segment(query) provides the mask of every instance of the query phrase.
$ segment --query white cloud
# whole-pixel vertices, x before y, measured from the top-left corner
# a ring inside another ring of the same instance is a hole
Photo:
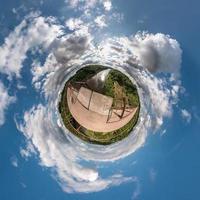
[[[57,41],[57,48],[55,48],[54,54],[58,62],[65,63],[69,63],[67,62],[75,58],[79,58],[85,51],[85,50],[90,48],[91,46],[91,42],[92,38],[90,34],[86,31],[82,30],[78,31],[74,32],[76,33],[70,35],[66,37],[64,37]]]
[[[37,107],[33,107],[30,111],[26,112],[24,116],[24,125],[17,124],[18,129],[23,132],[26,137],[34,146],[39,155],[40,160],[42,165],[46,167],[54,167],[57,173],[57,177],[64,191],[69,192],[90,192],[99,191],[108,187],[112,185],[118,185],[124,182],[134,181],[134,178],[126,178],[119,174],[113,175],[106,179],[102,179],[99,174],[95,169],[81,166],[78,162],[79,157],[78,153],[74,147],[67,139],[58,129],[58,127],[53,124],[49,123],[51,120],[51,115],[44,106],[38,105]]]
[[[68,4],[69,2],[69,6],[72,8],[76,8],[79,2],[79,0],[65,0],[65,4],[66,2]]]
[[[19,90],[23,90],[27,88],[26,86],[21,84],[20,82],[17,83],[17,87]]]
[[[0,126],[4,124],[5,120],[5,113],[7,109],[10,104],[15,102],[16,100],[16,98],[12,96],[9,96],[7,89],[5,87],[1,81],[0,82],[0,98],[1,96],[0,101]]]
[[[190,123],[192,118],[191,114],[189,113],[190,112],[185,109],[182,109],[181,111],[181,115],[184,120],[188,123]]]
[[[78,29],[82,29],[84,26],[84,29],[89,29],[91,33],[96,34],[94,33],[98,30],[96,29],[101,29],[108,26],[108,22],[112,22],[115,21],[118,23],[120,23],[123,17],[123,15],[115,11],[116,12],[109,12],[112,8],[112,4],[110,0],[83,0],[85,1],[79,0],[71,0],[67,1],[64,2],[66,2],[68,6],[76,11],[81,11],[81,13],[79,17],[67,19],[65,23],[65,24],[69,29],[73,31]]]
[[[104,9],[107,11],[110,11],[112,9],[112,5],[111,1],[107,0],[103,2]]]
[[[79,18],[71,18],[67,20],[66,23],[65,23],[68,28],[73,31],[77,29],[80,29],[82,27],[83,23],[83,21]]]
[[[0,72],[6,74],[10,77],[13,75],[20,76],[20,72],[24,61],[26,59],[26,55],[29,50],[37,46],[41,45],[45,49],[49,47],[49,46],[56,37],[62,33],[61,27],[55,24],[54,23],[54,19],[50,17],[48,18],[41,17],[36,17],[32,14],[20,23],[9,35],[5,40],[3,45],[0,48]]]
[[[94,8],[94,7],[98,2],[98,0],[83,0],[85,1],[81,0],[68,0],[64,1],[69,5],[70,8],[83,10],[88,9]]]
[[[173,105],[170,100],[171,96],[170,90],[167,88],[166,87],[165,82],[163,82],[163,79],[159,79],[153,76],[149,75],[141,74],[139,78],[144,90],[150,101],[150,105],[152,108],[152,124],[154,128],[158,129],[163,123],[163,118],[166,117],[170,117],[172,113],[172,105]]]
[[[132,43],[134,54],[140,65],[145,67],[151,72],[162,72],[179,73],[180,68],[181,64],[181,59],[182,51],[179,44],[176,40],[172,39],[167,35],[161,34],[162,33],[154,34],[140,33],[133,37]]]
[[[107,25],[105,21],[105,16],[103,15],[99,16],[97,16],[94,21],[95,21],[95,22],[99,28],[103,28],[108,26]]]
[[[118,22],[116,23],[121,23],[122,22],[124,18],[124,14],[122,13],[114,12],[113,14],[112,12],[111,19],[114,19],[112,20]]]
[[[29,141],[26,146],[26,148],[20,148],[20,155],[27,160],[32,154],[36,154],[35,148],[34,147],[30,141]]]
[[[11,157],[10,161],[11,159],[11,163],[14,167],[18,167],[18,161],[17,157],[13,156],[14,157]]]
[[[57,68],[59,68],[59,64],[58,64],[54,55],[50,53],[47,57],[45,62],[42,66],[41,64],[38,60],[34,60],[32,64],[32,68],[31,71],[33,76],[32,81],[32,82],[37,90],[39,90],[44,82],[45,80],[46,79],[42,79],[45,75],[50,73],[51,72],[56,71]]]
[[[98,0],[85,0],[85,8],[95,8],[93,7],[97,4]]]
[[[103,7],[105,11],[110,11],[112,8],[112,4],[111,0],[65,0],[65,3],[71,8],[76,10],[80,10],[87,11],[92,9],[97,8],[100,6],[104,6]]]

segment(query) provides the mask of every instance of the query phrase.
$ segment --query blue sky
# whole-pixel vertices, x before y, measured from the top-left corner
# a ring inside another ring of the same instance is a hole
[[[5,73],[0,70],[0,79],[10,96],[15,96],[16,101],[8,105],[4,113],[5,121],[0,130],[0,199],[4,200],[17,199],[23,200],[28,199],[65,199],[69,200],[86,199],[125,199],[130,200],[134,199],[187,200],[195,200],[199,198],[200,161],[198,153],[200,149],[200,137],[199,133],[200,121],[200,107],[199,109],[200,95],[199,90],[200,84],[199,73],[200,75],[199,38],[200,27],[198,21],[200,16],[199,9],[199,4],[198,0],[186,1],[177,0],[173,1],[157,0],[148,1],[146,0],[128,1],[117,0],[112,2],[112,12],[120,13],[124,18],[118,23],[116,19],[111,18],[108,27],[93,32],[96,43],[109,37],[129,36],[134,35],[139,31],[147,31],[154,34],[159,33],[167,34],[178,41],[183,52],[182,57],[182,62],[180,70],[181,90],[178,97],[178,101],[173,107],[173,115],[168,118],[164,118],[162,126],[153,135],[151,130],[148,130],[148,135],[143,146],[133,153],[128,156],[112,162],[90,162],[84,161],[87,165],[99,168],[101,176],[106,179],[111,174],[123,173],[123,177],[133,177],[133,181],[121,184],[117,186],[112,186],[98,192],[82,193],[75,192],[71,194],[63,191],[62,187],[59,185],[57,176],[54,168],[48,167],[42,164],[38,152],[27,158],[23,157],[20,150],[26,147],[27,143],[27,139],[24,134],[17,130],[15,120],[22,120],[25,112],[33,106],[45,101],[42,94],[36,90],[32,82],[32,74],[30,69],[34,58],[38,56],[40,61],[45,60],[45,55],[27,53],[27,58],[23,63],[21,70],[21,78],[14,77],[10,81]],[[26,15],[33,11],[39,10],[44,17],[53,16],[57,18],[60,24],[64,24],[67,19],[82,16],[82,10],[76,11],[67,7],[67,3],[63,1],[44,1],[42,4],[31,1],[11,1],[1,2],[0,15],[0,45],[2,46],[5,40],[15,27],[19,25]],[[24,89],[19,89],[18,84],[26,86]],[[105,12],[106,20],[111,14]],[[184,117],[183,110],[190,114]],[[92,15],[97,16],[95,8]],[[68,29],[67,33],[73,32]],[[98,12],[102,13],[101,8]]]

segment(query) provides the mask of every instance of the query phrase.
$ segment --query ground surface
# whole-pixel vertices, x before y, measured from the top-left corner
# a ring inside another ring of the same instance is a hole
[[[81,100],[78,93],[76,92],[72,88],[68,87],[67,94],[67,101],[69,109],[72,115],[79,124],[85,128],[86,128],[90,130],[98,132],[108,132],[116,130],[122,127],[130,121],[133,117],[137,110],[137,107],[128,109],[125,112],[123,118],[118,117],[122,111],[122,109],[120,110],[113,110],[111,115],[108,121],[109,109],[111,108],[112,102],[110,98],[106,98],[106,97],[102,95],[98,95],[93,92],[94,98],[92,96],[90,106],[89,104],[90,94],[92,91],[81,88]],[[81,103],[84,102],[84,105]]]
[[[64,88],[59,105],[59,110],[64,124],[69,131],[78,137],[85,141],[92,143],[104,145],[110,144],[121,140],[129,135],[136,124],[138,120],[140,107],[139,98],[136,86],[132,84],[128,77],[116,70],[110,69],[107,67],[96,65],[89,65],[77,71],[75,75],[69,79]],[[107,74],[103,79],[102,75],[104,74]],[[101,81],[104,79],[103,86]],[[102,77],[99,80],[98,77]]]

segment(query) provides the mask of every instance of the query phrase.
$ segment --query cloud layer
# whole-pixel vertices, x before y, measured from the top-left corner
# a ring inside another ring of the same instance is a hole
[[[14,75],[18,77],[20,76],[20,71],[23,66],[23,62],[26,58],[26,55],[28,51],[39,46],[43,49],[47,49],[54,39],[62,33],[61,27],[53,23],[55,19],[51,17],[47,18],[41,17],[43,16],[38,16],[38,13],[32,13],[24,19],[5,40],[4,43],[0,48],[0,72],[6,74],[10,77]]]

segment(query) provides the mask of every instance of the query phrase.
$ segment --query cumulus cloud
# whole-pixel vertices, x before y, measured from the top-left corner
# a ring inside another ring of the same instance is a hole
[[[99,16],[97,16],[94,21],[95,21],[95,22],[99,28],[102,28],[107,26],[106,22],[105,21],[105,16],[103,15]]]
[[[70,6],[68,7],[75,9],[75,8],[78,9],[82,10],[85,9],[89,9],[94,8],[94,6],[98,3],[100,2],[97,0],[83,0],[85,1],[79,0],[66,0],[65,2]]]
[[[65,1],[69,6],[69,7],[73,8],[84,9],[89,9],[94,8],[97,4],[102,5],[103,5],[104,9],[107,11],[111,10],[112,6],[112,2],[109,0],[83,0],[85,1],[81,0],[67,0]]]
[[[0,126],[4,124],[5,120],[5,113],[7,109],[10,104],[15,102],[16,100],[16,98],[12,96],[9,96],[7,89],[5,87],[1,81],[0,82],[0,98],[1,96],[0,101]]]
[[[170,38],[170,36],[159,33],[154,35],[155,34],[142,33],[140,33],[133,37],[132,41],[131,41],[133,46],[134,54],[140,65],[145,67],[151,72],[162,72],[179,73],[180,68],[181,64],[181,59],[182,51],[178,42],[174,39]]]
[[[78,7],[77,6],[79,2],[79,0],[65,0],[66,3],[69,3],[69,6],[72,8]]]
[[[69,8],[73,9],[73,11],[79,11],[76,13],[80,14],[79,16],[75,18],[73,17],[66,20],[65,25],[69,30],[74,31],[80,29],[89,29],[92,34],[95,35],[95,32],[99,29],[100,32],[102,28],[108,27],[108,23],[115,22],[120,23],[123,17],[123,15],[115,10],[116,11],[111,11],[112,7],[112,2],[109,0],[83,0],[85,1],[79,0],[67,0],[65,1]],[[79,12],[80,12],[81,10],[81,14]]]
[[[32,68],[31,71],[33,76],[32,81],[32,82],[37,90],[39,90],[44,82],[45,82],[45,80],[44,76],[48,74],[50,74],[50,72],[52,72],[56,71],[59,67],[59,65],[57,61],[56,60],[55,55],[54,57],[53,53],[50,53],[47,57],[43,65],[41,64],[39,60],[34,60],[32,64]]]
[[[181,111],[181,115],[184,120],[188,123],[190,123],[192,118],[191,114],[189,113],[190,112],[185,109],[182,109]]]
[[[92,9],[98,6],[104,6],[102,7],[106,10],[104,11],[110,11],[112,8],[112,4],[111,0],[83,0],[85,1],[81,0],[65,0],[66,3],[70,8],[80,10],[89,11],[87,10]]]
[[[106,11],[110,11],[112,9],[112,5],[111,1],[107,0],[108,1],[104,1],[103,4],[104,8]]]
[[[172,113],[172,107],[173,105],[171,101],[170,102],[171,95],[170,91],[166,86],[166,84],[162,79],[156,78],[155,77],[151,75],[146,75],[144,74],[139,77],[140,78],[140,82],[142,83],[144,91],[146,92],[146,94],[150,99],[151,105],[153,112],[151,118],[152,124],[154,128],[158,129],[163,123],[163,118],[166,117],[170,117]]]
[[[75,31],[73,30],[80,29],[82,27],[83,23],[83,21],[79,18],[71,18],[66,21],[66,25],[69,29],[70,30]]]
[[[61,26],[55,25],[53,17],[46,18],[32,14],[31,17],[28,17],[21,22],[9,35],[5,40],[3,45],[0,48],[0,72],[9,75],[10,77],[14,75],[18,77],[20,76],[20,71],[23,66],[23,62],[26,58],[26,55],[28,51],[37,46],[41,46],[42,48],[47,49],[54,39],[62,33]]]
[[[63,63],[68,63],[68,61],[75,58],[79,58],[80,56],[85,50],[90,48],[92,38],[90,34],[87,31],[85,32],[81,31],[78,31],[73,34],[66,37],[62,37],[61,39],[57,40],[57,45],[56,43],[57,48],[55,48],[54,54],[58,62]]]

